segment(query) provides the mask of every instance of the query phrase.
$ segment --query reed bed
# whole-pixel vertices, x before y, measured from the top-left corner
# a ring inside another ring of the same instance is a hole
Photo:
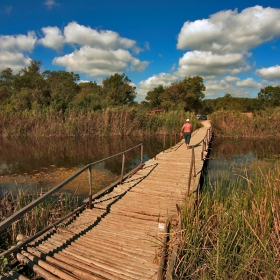
[[[195,208],[184,207],[182,217],[184,230],[178,233],[181,237],[181,243],[179,257],[179,263],[175,271],[175,279],[280,279],[280,183],[279,179],[280,171],[280,162],[270,162],[264,163],[252,162],[249,167],[237,172],[232,178],[228,172],[215,177],[215,181],[208,177],[207,187]]]
[[[15,244],[23,238],[33,235],[47,226],[53,223],[54,221],[68,213],[76,207],[76,203],[71,194],[64,192],[66,193],[61,193],[52,197],[48,200],[43,202],[28,212],[20,219],[15,222],[9,227],[2,231],[0,237],[0,252],[8,249],[11,245]],[[3,191],[0,195],[0,221],[4,220],[37,198],[42,194],[38,192],[31,193],[21,190],[16,194],[11,193],[13,192]]]
[[[216,136],[231,137],[256,137],[260,138],[271,137],[280,137],[280,108],[273,108],[263,111],[255,112],[251,115],[243,114],[242,112],[232,111],[218,111],[214,113],[210,116],[212,126]]]
[[[196,120],[194,114],[181,111],[164,112],[160,114],[151,114],[147,111],[142,109],[126,107],[119,107],[117,108],[109,108],[97,111],[70,110],[64,113],[50,110],[41,112],[26,111],[19,113],[0,112],[0,136],[5,137],[24,137],[29,136],[36,137],[62,137],[69,136],[73,137],[77,136],[81,137],[92,136],[127,136],[129,135],[136,136],[148,134],[159,134],[177,132],[185,121],[186,118],[190,118],[193,122],[195,129],[201,125]]]

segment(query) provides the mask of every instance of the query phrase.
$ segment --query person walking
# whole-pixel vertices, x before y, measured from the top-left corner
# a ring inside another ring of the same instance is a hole
[[[186,148],[189,149],[189,145],[191,137],[191,134],[193,129],[192,124],[191,124],[189,119],[186,119],[186,121],[184,125],[182,126],[180,135],[182,136],[184,135],[185,142],[186,144]]]

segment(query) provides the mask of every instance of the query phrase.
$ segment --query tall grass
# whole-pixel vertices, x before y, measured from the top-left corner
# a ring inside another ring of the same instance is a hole
[[[0,239],[0,252],[7,249],[18,241],[19,236],[31,236],[54,222],[54,221],[68,213],[76,207],[76,201],[73,200],[70,194],[66,193],[62,193],[52,197],[48,200],[43,202],[25,214],[19,220],[15,221],[12,225],[1,232]],[[16,195],[11,192],[3,191],[0,195],[0,221],[4,220],[40,196],[40,193],[34,191],[33,194],[20,190],[17,195]]]
[[[257,137],[261,138],[268,137],[280,137],[280,108],[275,108],[273,109],[268,109],[264,111],[256,112],[249,116],[240,112],[234,111],[220,111],[213,113],[210,117],[212,126],[216,136],[243,137]]]
[[[195,127],[200,127],[193,114],[180,111],[164,112],[160,114],[151,114],[147,111],[142,109],[125,107],[119,107],[117,108],[108,108],[104,110],[96,111],[91,111],[71,110],[64,113],[53,111],[46,111],[40,112],[26,111],[19,113],[14,113],[0,112],[0,137],[23,137],[27,136],[40,137],[52,137],[77,136],[81,137],[86,136],[119,136],[153,134],[157,134],[170,133],[175,131],[179,131],[186,118],[190,118],[193,122]]]
[[[209,177],[208,189],[205,189],[196,208],[185,207],[183,214],[183,225],[184,229],[181,236],[181,250],[175,279],[280,279],[280,176],[280,166],[279,162],[265,164],[253,163],[249,169],[244,169],[243,174],[239,174],[232,179],[226,174],[213,181]]]

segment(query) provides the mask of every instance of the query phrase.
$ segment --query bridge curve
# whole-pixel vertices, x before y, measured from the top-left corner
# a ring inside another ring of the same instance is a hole
[[[142,168],[119,184],[110,192],[99,198],[92,201],[93,208],[82,211],[79,215],[59,226],[55,227],[26,246],[16,254],[17,259],[23,264],[27,266],[44,279],[120,279],[124,280],[141,279],[163,279],[161,268],[164,251],[164,241],[166,237],[167,224],[168,220],[175,224],[178,223],[178,207],[182,206],[187,195],[191,195],[198,189],[202,169],[207,152],[209,135],[205,144],[203,140],[209,131],[210,125],[209,121],[203,121],[204,126],[193,133],[190,144],[194,148],[187,150],[183,140],[171,148],[160,153],[153,159],[146,162]],[[29,279],[12,271],[8,274],[3,275],[0,279]]]

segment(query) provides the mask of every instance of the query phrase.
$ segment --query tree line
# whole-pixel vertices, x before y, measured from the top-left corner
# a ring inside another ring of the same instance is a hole
[[[109,107],[128,106],[143,108],[148,110],[161,109],[165,111],[179,110],[191,112],[198,114],[210,114],[219,110],[256,111],[269,107],[273,107],[280,106],[280,87],[268,86],[260,91],[257,98],[242,98],[234,97],[229,94],[215,99],[205,99],[204,91],[206,90],[202,77],[197,76],[193,77],[187,77],[180,81],[175,82],[167,87],[160,85],[148,92],[144,100],[140,104],[135,101],[136,95],[136,88],[131,84],[131,80],[124,74],[115,74],[103,80],[101,85],[94,82],[80,82],[80,76],[72,72],[62,71],[52,71],[48,70],[41,72],[42,61],[31,60],[30,65],[22,70],[18,73],[14,75],[12,69],[8,68],[0,72],[0,108],[2,112],[44,111],[48,110],[60,112],[64,112],[73,109],[88,111],[95,111]]]
[[[31,111],[42,111],[49,109],[60,112],[64,112],[70,109],[77,109],[95,111],[103,109],[125,105],[151,109],[159,107],[163,108],[167,111],[180,108],[186,111],[194,111],[201,106],[205,88],[202,77],[186,78],[182,81],[174,83],[169,87],[164,88],[160,86],[147,94],[146,100],[140,104],[135,101],[136,95],[136,88],[131,84],[131,80],[124,74],[115,74],[103,80],[101,85],[94,82],[80,82],[80,76],[72,72],[62,71],[53,71],[47,70],[41,73],[42,62],[38,61],[32,60],[29,66],[14,74],[12,68],[7,68],[0,73],[0,107],[2,111],[14,112]]]

